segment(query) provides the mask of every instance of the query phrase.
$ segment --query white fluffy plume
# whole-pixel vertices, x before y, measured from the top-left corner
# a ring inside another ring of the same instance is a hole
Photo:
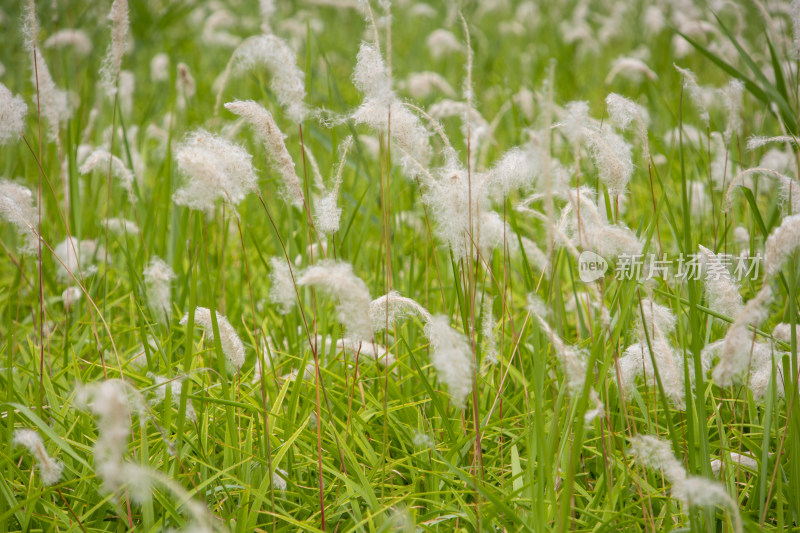
[[[30,429],[19,429],[14,432],[13,443],[25,447],[36,459],[43,483],[46,485],[55,485],[61,478],[63,468],[63,464],[56,460],[50,457],[39,434],[35,431]]]
[[[243,344],[235,330],[226,317],[216,311],[216,317],[220,338],[220,344],[224,355],[227,361],[235,370],[239,370],[245,362],[245,349]],[[201,326],[209,340],[214,340],[212,317],[209,309],[202,307],[196,307],[194,316],[195,324]],[[188,314],[181,319],[180,324],[185,326],[188,322]]]
[[[23,134],[25,125],[25,119],[27,112],[27,107],[23,99],[19,96],[14,96],[12,93],[4,84],[0,83],[0,145],[4,145],[19,138]]]
[[[199,129],[187,134],[186,138],[177,151],[176,158],[179,170],[189,179],[173,196],[175,203],[196,210],[213,211],[216,201],[221,198],[235,206],[243,200],[247,194],[255,190],[257,179],[252,164],[252,157],[245,149],[219,136],[214,135],[203,129]]]
[[[355,275],[350,263],[331,261],[322,261],[317,264],[309,267],[302,271],[297,281],[297,286],[313,286],[332,296],[336,299],[336,309],[340,320],[345,327],[350,338],[357,342],[364,340],[369,341],[373,339],[372,324],[370,317],[370,296],[368,288],[362,279]]]
[[[466,406],[466,401],[472,390],[473,362],[471,349],[465,337],[450,326],[448,318],[444,316],[434,316],[425,327],[425,333],[429,340],[432,348],[431,361],[438,374],[440,381],[446,384],[453,403],[456,407],[462,408]]]
[[[304,102],[305,96],[304,74],[297,66],[294,53],[286,42],[274,35],[269,34],[251,37],[246,40],[234,51],[221,79],[217,99],[217,108],[219,108],[223,91],[231,74],[245,72],[261,66],[265,67],[272,75],[271,87],[279,103],[284,107],[289,118],[297,123],[301,123],[307,115],[307,109]]]
[[[5,219],[13,225],[19,235],[23,238],[24,242],[20,249],[21,253],[33,254],[37,252],[38,237],[35,229],[38,217],[38,211],[34,202],[33,193],[26,187],[0,178],[0,218]]]
[[[171,315],[171,283],[176,278],[175,274],[168,264],[158,257],[153,256],[143,273],[144,281],[148,300],[148,304],[155,317],[162,323],[167,323]]]
[[[102,66],[101,71],[102,83],[108,95],[113,96],[116,92],[116,84],[120,71],[123,56],[126,50],[126,42],[129,30],[129,23],[128,4],[127,0],[114,0],[108,18],[111,23],[111,42]]]
[[[248,121],[252,126],[257,136],[261,139],[274,162],[277,169],[283,178],[284,187],[284,195],[289,202],[297,207],[303,206],[304,196],[301,184],[295,170],[295,165],[285,145],[285,136],[280,130],[270,112],[254,101],[236,101],[225,104],[225,108]]]

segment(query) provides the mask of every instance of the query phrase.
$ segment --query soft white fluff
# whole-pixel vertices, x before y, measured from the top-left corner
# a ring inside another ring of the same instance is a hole
[[[129,30],[129,25],[128,4],[127,0],[114,0],[108,18],[111,23],[111,43],[102,64],[101,72],[102,84],[109,96],[113,96],[116,91],[116,84],[120,71],[123,56],[126,51],[126,42]]]
[[[98,435],[94,448],[95,472],[102,482],[103,491],[115,496],[128,481],[124,460],[130,432],[131,406],[141,415],[144,411],[144,403],[128,383],[118,379],[111,379],[79,387],[76,393],[76,403],[80,406],[85,406],[97,417]]]
[[[113,233],[124,236],[126,235],[133,236],[138,236],[140,233],[140,229],[137,224],[129,220],[118,218],[109,218],[106,223],[108,230]]]
[[[48,135],[51,140],[57,140],[60,126],[70,118],[71,112],[67,93],[57,87],[51,75],[46,62],[40,53],[40,47],[35,43],[39,32],[39,26],[36,17],[34,2],[29,2],[30,8],[25,14],[23,21],[23,30],[26,48],[31,55],[31,83],[35,91],[34,96],[34,104],[39,108],[41,116],[47,120],[48,126]]]
[[[431,320],[432,316],[424,307],[414,300],[410,298],[404,297],[396,291],[391,292],[376,299],[370,302],[369,308],[370,318],[373,331],[378,332],[384,330],[387,326],[391,327],[399,321],[411,316],[418,316],[423,322],[427,322]]]
[[[456,98],[456,92],[445,78],[438,73],[429,71],[411,73],[405,82],[404,87],[413,98],[418,99],[423,99],[438,91],[447,98]]]
[[[245,349],[243,344],[235,330],[226,317],[216,312],[217,325],[219,331],[221,348],[227,361],[234,369],[239,370],[244,363],[245,357]],[[195,324],[201,326],[209,340],[214,340],[212,318],[209,308],[197,307],[194,316]],[[185,326],[188,322],[188,314],[181,319],[180,324]]]
[[[326,235],[334,233],[339,230],[342,209],[337,205],[339,189],[341,185],[346,158],[348,152],[352,146],[353,141],[352,137],[347,137],[342,145],[341,151],[342,153],[339,165],[330,190],[324,192],[322,196],[316,200],[314,217],[315,225],[318,231]],[[315,161],[312,157],[309,161]]]
[[[96,170],[106,174],[110,167],[111,172],[121,183],[123,187],[127,192],[129,200],[134,204],[135,198],[133,189],[134,173],[126,166],[122,160],[110,153],[105,148],[98,148],[92,152],[80,167],[79,172],[84,175]]]
[[[706,127],[709,128],[710,122],[710,116],[707,107],[707,102],[709,99],[709,91],[705,88],[700,87],[694,74],[690,70],[681,68],[674,64],[675,69],[683,76],[683,88],[688,92],[689,96],[699,111],[700,117]]]
[[[616,365],[624,395],[628,395],[635,389],[637,377],[642,375],[651,380],[655,380],[657,371],[666,396],[670,403],[680,409],[685,408],[685,389],[682,359],[669,340],[669,335],[674,331],[676,320],[670,309],[648,298],[641,301],[641,312],[636,311],[636,331],[638,342],[629,346],[618,360]]]
[[[800,213],[784,218],[780,226],[773,231],[769,236],[765,244],[764,266],[765,274],[765,279],[771,278],[779,273],[784,263],[800,246]]]
[[[745,455],[734,452],[730,452],[726,454],[727,460],[722,458],[718,459],[714,459],[710,462],[712,471],[715,475],[719,475],[723,465],[729,463],[735,466],[737,470],[741,469],[742,467],[754,471],[758,471],[758,463],[756,459],[749,455]]]
[[[269,295],[270,301],[278,305],[279,312],[284,315],[290,313],[296,302],[296,293],[292,276],[291,268],[284,258],[276,257],[270,257],[270,284]]]
[[[24,101],[20,96],[14,96],[12,93],[4,84],[0,83],[0,145],[4,145],[19,138],[23,134],[25,126],[25,119],[27,112],[27,106]]]
[[[182,386],[181,380],[177,379],[170,379],[163,376],[153,375],[152,378],[157,386],[153,390],[155,397],[157,403],[163,402],[166,398],[166,388],[169,387],[171,395],[171,402],[174,407],[179,407],[180,403],[180,398]],[[185,413],[187,419],[194,422],[197,418],[196,412],[191,399],[187,398]]]
[[[54,255],[56,256],[57,270],[57,275],[60,281],[65,281],[73,276],[80,279],[81,275],[85,277],[93,275],[97,271],[97,267],[93,263],[95,258],[104,254],[104,249],[93,240],[80,240],[74,237],[69,237],[54,247]]]
[[[464,46],[454,34],[446,29],[441,28],[433,31],[426,40],[427,45],[432,57],[436,60],[441,59],[450,54],[460,52],[464,50]]]
[[[339,319],[345,327],[350,337],[357,341],[371,341],[373,336],[370,315],[370,295],[366,284],[353,271],[352,266],[348,263],[325,260],[302,271],[297,281],[297,286],[313,286],[332,296],[336,299],[336,309]]]
[[[58,483],[61,478],[63,468],[63,464],[56,460],[50,457],[39,434],[35,431],[30,429],[19,429],[14,432],[13,443],[24,447],[36,458],[38,467],[44,484],[49,486]]]
[[[376,46],[370,43],[362,42],[357,56],[357,60],[353,75],[353,82],[357,89],[364,94],[364,101],[351,115],[356,124],[364,124],[382,134],[389,133],[393,147],[392,152],[397,154],[406,174],[416,175],[420,172],[415,165],[427,166],[432,154],[428,139],[428,133],[418,118],[398,100],[392,89],[391,74],[385,64]],[[389,113],[391,109],[391,131],[389,131]]]
[[[767,318],[768,307],[773,297],[773,292],[769,285],[764,285],[762,289],[755,297],[748,301],[728,330],[720,352],[720,361],[714,369],[712,376],[715,382],[722,387],[729,386],[735,381],[741,378],[750,365],[755,346],[755,335],[749,328],[756,327]]]
[[[284,186],[284,196],[291,203],[297,207],[303,206],[304,196],[302,186],[295,170],[295,165],[285,145],[285,136],[280,130],[270,112],[254,101],[237,101],[225,103],[225,108],[248,121],[264,144],[283,180]]]
[[[168,81],[170,76],[169,70],[170,68],[170,57],[165,53],[161,52],[152,57],[150,64],[150,73],[151,81],[156,82],[161,82]]]
[[[0,218],[10,222],[24,241],[20,249],[21,253],[36,254],[39,239],[35,230],[38,218],[38,211],[34,203],[33,193],[26,187],[0,178]]]
[[[632,57],[618,57],[613,61],[612,66],[605,79],[605,83],[610,84],[618,75],[636,82],[640,81],[644,76],[650,80],[656,80],[658,76],[645,62],[638,58]]]
[[[250,154],[242,147],[202,129],[198,129],[188,134],[176,152],[176,159],[179,170],[189,179],[176,192],[173,197],[176,204],[183,205],[195,210],[213,211],[216,201],[221,198],[234,206],[241,202],[247,194],[257,189],[257,181]]]
[[[171,315],[171,283],[177,277],[170,266],[157,256],[153,256],[148,265],[143,272],[144,281],[148,300],[148,304],[153,314],[160,323],[167,323]]]
[[[62,301],[66,309],[70,308],[82,298],[83,294],[82,289],[76,286],[72,286],[65,289],[62,293]]]
[[[688,476],[684,466],[673,454],[669,442],[658,437],[646,435],[637,435],[631,438],[631,451],[638,463],[647,468],[661,471],[664,476],[672,485],[671,496],[689,506],[711,507],[720,506],[728,509],[732,516],[736,533],[742,532],[741,520],[737,504],[721,484],[698,476]]]
[[[734,317],[738,315],[743,308],[743,302],[737,286],[730,273],[714,252],[701,245],[699,247],[704,260],[704,289],[709,307],[714,311],[727,316]]]
[[[304,102],[305,94],[304,73],[298,68],[294,53],[285,41],[272,34],[249,37],[234,51],[221,79],[217,99],[217,109],[221,100],[222,93],[231,74],[246,72],[258,67],[265,67],[272,75],[271,88],[280,104],[284,107],[289,118],[300,124],[306,117],[308,112]]]
[[[473,361],[471,349],[465,337],[450,326],[448,317],[443,316],[433,316],[425,328],[425,333],[431,344],[432,348],[431,361],[438,374],[440,381],[446,384],[453,404],[459,408],[464,408],[468,397],[472,390],[473,368]]]
[[[90,39],[86,32],[79,29],[65,28],[55,32],[44,41],[44,47],[48,49],[53,48],[60,48],[71,47],[76,54],[82,56],[86,56],[91,52],[93,47]]]

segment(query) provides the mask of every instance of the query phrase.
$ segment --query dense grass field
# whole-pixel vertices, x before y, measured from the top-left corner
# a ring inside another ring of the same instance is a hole
[[[779,531],[800,528],[800,420],[797,343],[800,225],[798,60],[800,56],[800,2],[606,0],[413,2],[335,0],[170,2],[165,0],[37,2],[0,1],[0,436],[0,531]]]

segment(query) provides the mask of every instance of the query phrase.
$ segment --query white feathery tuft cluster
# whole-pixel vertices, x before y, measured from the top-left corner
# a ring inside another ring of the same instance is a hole
[[[630,145],[619,135],[607,126],[585,128],[585,139],[600,178],[608,188],[609,192],[612,196],[624,193],[633,172],[633,165]]]
[[[427,38],[426,43],[430,52],[432,57],[436,60],[441,59],[450,54],[464,51],[464,46],[454,34],[446,29],[441,28],[433,31]]]
[[[454,405],[459,408],[464,408],[468,397],[472,391],[473,365],[472,353],[469,345],[465,337],[450,326],[448,318],[444,316],[433,316],[425,327],[425,334],[432,346],[431,361],[438,374],[440,380],[447,385],[449,394]]]
[[[369,305],[369,313],[373,331],[378,332],[382,331],[387,328],[387,321],[389,329],[399,321],[411,316],[418,316],[422,321],[427,323],[432,319],[432,315],[421,305],[413,299],[403,296],[396,291],[393,291],[372,301]]]
[[[728,184],[723,205],[723,212],[729,212],[733,205],[733,196],[738,187],[751,187],[752,183],[750,177],[754,175],[764,175],[768,177],[777,179],[788,196],[797,191],[797,184],[790,178],[773,169],[764,167],[753,167],[738,172]],[[715,170],[715,162],[712,162],[712,178],[714,179],[716,188],[721,190],[724,176],[721,169]],[[721,146],[721,135],[717,132],[712,132],[712,141]],[[794,213],[799,200],[793,197],[791,208]]]
[[[222,93],[231,74],[245,72],[261,66],[265,67],[272,75],[271,87],[278,101],[285,110],[290,119],[299,124],[306,118],[308,111],[304,102],[305,96],[304,74],[297,66],[294,53],[285,41],[272,34],[266,34],[248,38],[234,51],[226,69],[221,78],[217,99],[217,109],[221,100]]]
[[[638,463],[647,468],[661,471],[666,479],[673,485],[671,493],[674,498],[689,506],[710,507],[719,506],[728,509],[732,516],[736,533],[741,533],[742,529],[741,519],[736,501],[728,494],[723,485],[698,476],[688,476],[683,464],[674,456],[668,442],[657,437],[646,435],[638,435],[631,438],[631,451]]]
[[[216,312],[217,325],[219,330],[220,342],[223,353],[228,363],[237,371],[241,368],[245,360],[245,349],[243,344],[235,330],[226,317]],[[194,316],[195,324],[201,326],[210,342],[214,340],[213,326],[211,314],[208,308],[200,307],[196,307]],[[188,314],[180,320],[180,325],[186,325],[188,322]]]
[[[272,257],[270,260],[270,280],[271,284],[269,292],[270,301],[278,305],[279,312],[284,315],[289,314],[294,307],[296,302],[296,293],[292,276],[291,267],[284,258],[277,257]]]
[[[764,259],[765,279],[771,278],[779,273],[784,263],[800,246],[800,213],[785,217],[780,226],[771,233],[766,241]]]
[[[642,375],[654,380],[657,372],[668,400],[679,409],[685,409],[685,389],[680,356],[668,340],[668,336],[675,330],[676,318],[669,309],[656,303],[650,299],[642,299],[641,304],[641,313],[637,320],[637,334],[638,342],[629,346],[618,360],[616,366],[623,394],[629,395],[635,388],[637,377]]]
[[[403,86],[414,99],[423,99],[438,91],[448,98],[456,98],[456,92],[445,78],[437,72],[428,71],[411,73],[408,77]]]
[[[714,252],[701,245],[699,247],[704,260],[704,288],[709,306],[715,312],[732,317],[736,316],[743,310],[743,302],[737,286],[730,273]]]
[[[198,129],[188,134],[177,150],[176,159],[180,171],[190,179],[174,194],[173,198],[176,204],[186,206],[191,209],[212,212],[217,199],[221,198],[235,206],[243,200],[247,194],[257,189],[257,179],[252,163],[252,157],[244,148],[221,137],[214,135],[203,129]]]
[[[576,190],[566,188],[563,192],[569,202],[562,210],[558,230],[569,239],[569,243],[559,242],[563,245],[578,247],[591,250],[604,257],[616,257],[623,254],[635,255],[641,253],[644,245],[630,229],[620,224],[609,224],[595,202],[595,192],[586,186]]]
[[[297,286],[313,286],[337,299],[336,310],[350,337],[356,341],[369,341],[373,339],[372,324],[370,317],[370,304],[371,300],[368,288],[362,279],[354,274],[352,267],[349,263],[325,260],[302,271],[297,281]]]
[[[778,323],[773,329],[772,336],[776,339],[780,341],[784,342],[788,344],[791,343],[791,324],[787,323]],[[795,324],[795,334],[796,338],[800,343],[800,324]]]
[[[640,105],[624,97],[614,93],[610,93],[606,99],[607,110],[612,121],[622,130],[626,130],[631,122],[635,122],[638,128],[638,134],[643,148],[645,161],[649,164],[650,158],[650,154],[647,130],[647,125],[649,121],[649,115],[646,109]]]
[[[152,378],[157,386],[153,390],[155,397],[157,403],[163,402],[166,398],[166,387],[170,388],[172,406],[179,407],[182,384],[180,379],[171,379],[157,375],[153,375]],[[192,401],[189,397],[186,404],[185,413],[188,420],[193,422],[197,420],[196,412]]]
[[[344,166],[345,166],[346,156],[352,146],[353,140],[351,136],[345,139],[341,151],[342,153],[340,161],[331,190],[324,193],[322,197],[315,202],[315,211],[314,216],[315,226],[319,232],[327,235],[337,232],[340,226],[340,221],[342,210],[337,205],[339,189],[341,185]]]
[[[600,122],[590,117],[587,102],[569,102],[565,107],[562,119],[558,126],[577,151],[581,144],[585,144],[589,151],[600,178],[606,186],[612,196],[623,194],[632,176],[634,167],[632,161],[631,147],[625,140],[608,125]],[[620,97],[615,96],[611,100],[610,110],[620,111],[618,118],[627,119],[626,115],[632,113],[631,106],[632,102],[622,107]]]
[[[133,183],[135,178],[133,172],[126,166],[122,160],[110,153],[105,148],[98,148],[88,156],[79,169],[79,172],[84,175],[96,170],[103,172],[107,172],[110,165],[112,174],[120,181],[123,187],[127,192],[129,200],[135,204],[135,198],[133,188]]]
[[[149,307],[158,321],[164,324],[166,324],[171,316],[171,282],[177,277],[170,266],[157,256],[153,256],[143,272],[144,280]]]
[[[23,134],[25,126],[25,120],[27,112],[27,106],[24,101],[20,96],[15,96],[4,84],[0,83],[0,145],[4,145],[10,142],[15,141]]]
[[[392,90],[391,75],[375,45],[362,42],[357,57],[357,61],[353,75],[353,81],[357,89],[364,94],[364,101],[351,115],[356,124],[365,124],[379,133],[390,135],[394,154],[396,148],[400,155],[399,160],[406,174],[413,176],[418,174],[420,165],[424,166],[428,164],[432,155],[432,151],[428,140],[428,133],[416,115],[400,102]],[[389,131],[389,112],[391,108],[391,131]]]
[[[62,291],[62,301],[64,305],[65,309],[69,309],[83,297],[83,292],[81,288],[76,286],[72,286]]]
[[[69,237],[54,247],[54,253],[57,258],[56,262],[58,266],[57,273],[59,280],[65,281],[73,276],[80,278],[81,274],[85,277],[91,276],[98,271],[96,265],[92,264],[96,256],[103,255],[105,249],[95,241],[86,239],[80,240],[74,237]]]
[[[514,191],[530,187],[538,176],[539,161],[534,152],[519,147],[515,147],[505,152],[487,173],[487,187],[491,196],[501,201],[509,196]]]
[[[140,229],[137,224],[129,220],[120,218],[109,218],[106,222],[106,226],[110,232],[120,235],[125,235],[136,236],[140,234]]]
[[[277,7],[274,0],[259,0],[259,10],[261,18],[261,29],[264,34],[271,34],[272,32],[271,23],[277,9]]]
[[[44,41],[44,47],[48,49],[53,48],[60,48],[71,47],[77,55],[84,56],[88,55],[93,49],[92,42],[85,31],[78,29],[67,28],[56,31]]]
[[[483,337],[483,356],[485,361],[489,364],[496,364],[499,356],[495,331],[495,325],[493,311],[493,299],[490,297],[485,297],[483,305],[481,328],[481,333]]]
[[[720,361],[713,370],[712,377],[717,384],[722,387],[729,386],[741,377],[751,366],[751,356],[757,353],[757,348],[761,343],[755,342],[755,334],[749,329],[757,326],[767,318],[769,304],[773,297],[773,293],[769,285],[765,284],[759,293],[746,303],[743,310],[738,314],[734,322],[729,328],[724,339],[719,353]]]
[[[545,318],[547,310],[545,304],[537,297],[533,293],[528,296],[527,310],[537,319],[539,326],[549,339],[554,351],[559,359],[564,373],[567,379],[567,385],[570,391],[574,393],[580,393],[584,385],[586,378],[586,369],[581,351],[572,346],[566,345],[563,341],[552,329]]]
[[[643,76],[652,81],[658,79],[657,75],[645,62],[638,58],[632,57],[619,57],[613,61],[612,66],[605,79],[605,84],[609,84],[619,75],[624,77],[633,81],[639,81]]]
[[[26,12],[23,22],[23,33],[25,37],[25,44],[31,56],[31,82],[35,92],[34,102],[40,110],[40,114],[48,121],[48,134],[51,140],[57,140],[60,126],[72,116],[67,93],[57,88],[46,62],[42,56],[39,47],[35,45],[39,31],[39,27],[35,11],[35,4],[31,1],[29,5],[30,9]]]
[[[443,99],[430,107],[429,113],[433,118],[440,119],[451,117],[459,117],[461,120],[461,132],[464,138],[469,142],[471,149],[471,157],[470,164],[473,169],[477,160],[478,153],[484,145],[484,141],[489,140],[492,130],[492,126],[476,109],[471,107],[465,102]]]
[[[786,135],[788,136],[775,136],[771,137],[759,136],[752,136],[747,139],[746,148],[748,151],[752,151],[774,142],[777,143],[793,143],[796,138]]]
[[[24,243],[20,248],[21,253],[32,254],[37,253],[38,237],[35,229],[38,216],[38,211],[34,202],[34,195],[27,187],[0,178],[0,218],[7,220],[16,228],[18,234],[24,239]]]
[[[708,98],[708,93],[707,89],[700,87],[694,74],[690,70],[681,68],[674,64],[675,69],[683,76],[683,88],[688,92],[691,99],[694,103],[698,110],[700,117],[707,129],[710,128],[710,116],[706,102]]]
[[[295,165],[285,145],[285,136],[278,127],[271,113],[254,101],[237,101],[224,104],[226,109],[245,119],[253,128],[258,138],[262,140],[267,151],[273,160],[276,167],[283,179],[285,189],[283,193],[287,200],[296,207],[301,207],[305,201],[301,183],[296,173]]]
[[[769,284],[772,279],[779,274],[784,262],[800,245],[800,214],[785,217],[780,226],[768,236],[765,246],[764,266],[765,274],[762,289],[744,307],[728,330],[725,337],[715,349],[720,359],[712,374],[714,381],[722,387],[728,386],[742,379],[745,373],[749,370],[748,383],[755,397],[759,398],[763,396],[771,379],[773,356],[770,343],[756,341],[755,332],[750,328],[756,328],[768,317],[770,304],[775,296]],[[780,393],[782,393],[782,383],[778,383]]]
[[[742,121],[740,115],[744,90],[744,83],[740,80],[734,79],[729,82],[727,86],[720,91],[727,105],[728,111],[728,121],[723,136],[726,146],[730,143],[733,134],[738,134],[741,129]]]
[[[730,452],[727,454],[727,460],[721,459],[715,459],[710,462],[711,468],[714,475],[719,475],[723,465],[729,463],[734,464],[736,469],[740,469],[743,467],[750,470],[758,471],[758,463],[756,459],[751,456],[737,453],[735,452]]]
[[[130,430],[131,406],[140,416],[140,423],[143,423],[144,402],[135,390],[124,381],[117,379],[111,379],[80,387],[76,392],[76,404],[87,407],[97,418],[98,436],[94,448],[96,474],[102,482],[103,490],[115,497],[120,490],[129,480],[124,458],[127,447]]]
[[[169,71],[170,69],[170,57],[165,53],[161,52],[152,57],[150,64],[150,71],[151,81],[156,82],[161,82],[168,81],[170,77]]]
[[[127,0],[114,0],[109,14],[108,19],[111,23],[111,42],[102,64],[101,73],[102,83],[108,96],[114,96],[116,93],[116,85],[119,75],[123,56],[126,51],[126,45],[129,29],[129,21],[128,4]]]
[[[647,111],[641,106],[635,103],[629,99],[615,93],[610,93],[605,100],[609,116],[620,129],[625,130],[634,121],[640,120],[647,115]]]
[[[63,464],[56,460],[50,457],[39,434],[35,431],[30,429],[19,429],[14,432],[13,443],[22,446],[28,450],[28,452],[36,458],[38,467],[44,484],[48,486],[53,485],[59,482],[61,478],[63,469]]]

